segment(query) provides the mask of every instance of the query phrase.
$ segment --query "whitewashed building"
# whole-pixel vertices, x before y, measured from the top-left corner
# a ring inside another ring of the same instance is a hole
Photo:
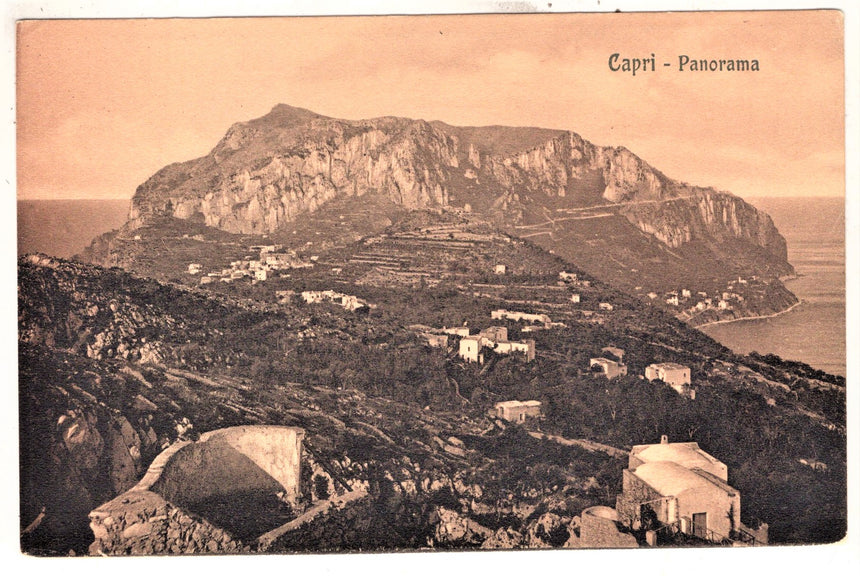
[[[541,415],[541,402],[536,400],[520,401],[512,400],[495,404],[495,416],[511,422],[524,422],[527,418],[538,417]]]
[[[701,449],[696,442],[669,443],[667,436],[662,436],[660,444],[634,445],[629,455],[628,468],[623,471],[622,492],[617,498],[616,507],[619,521],[633,529],[638,529],[644,525],[656,523],[702,539],[717,542],[729,542],[753,544],[767,544],[766,530],[753,533],[741,524],[741,499],[739,491],[727,483],[728,469],[726,465]]]

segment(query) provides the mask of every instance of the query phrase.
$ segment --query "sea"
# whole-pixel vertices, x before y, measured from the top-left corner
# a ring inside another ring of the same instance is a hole
[[[700,327],[702,331],[738,353],[773,353],[787,360],[800,361],[832,374],[846,376],[845,204],[843,198],[747,198],[748,202],[768,213],[787,242],[789,261],[794,267],[798,277],[786,281],[784,285],[800,299],[800,305],[785,313],[772,318],[741,321]]]
[[[22,200],[17,202],[18,242],[17,255],[36,252],[62,258],[69,258],[81,252],[97,236],[120,227],[126,222],[131,200]]]
[[[789,261],[794,265],[798,277],[786,281],[786,285],[802,302],[790,311],[772,318],[751,320],[705,326],[701,330],[738,353],[772,353],[788,360],[800,361],[832,374],[846,375],[845,254],[845,211],[843,198],[749,198],[748,202],[768,213],[787,241]],[[64,258],[80,253],[95,236],[120,227],[125,221],[129,206],[129,200],[45,200],[18,202],[18,255],[35,251]]]

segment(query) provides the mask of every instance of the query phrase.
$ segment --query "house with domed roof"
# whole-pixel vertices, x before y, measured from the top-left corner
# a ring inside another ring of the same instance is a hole
[[[739,491],[728,484],[728,469],[726,465],[700,448],[696,442],[669,443],[665,434],[659,444],[638,445],[633,447],[629,455],[628,468],[623,471],[622,492],[617,499],[616,506],[619,522],[634,530],[667,527],[698,538],[714,542],[729,542],[766,543],[766,534],[752,535],[740,522],[741,500]]]

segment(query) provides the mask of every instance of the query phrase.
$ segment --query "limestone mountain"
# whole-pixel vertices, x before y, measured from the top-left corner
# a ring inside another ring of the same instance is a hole
[[[235,234],[269,234],[287,231],[323,208],[358,199],[388,202],[401,209],[453,209],[482,215],[513,235],[528,238],[574,262],[590,273],[619,285],[668,290],[685,283],[718,283],[737,275],[779,276],[794,273],[787,259],[786,243],[767,215],[730,193],[694,186],[671,179],[624,147],[600,147],[569,131],[515,127],[455,127],[439,122],[390,117],[351,121],[332,118],[281,104],[263,117],[233,125],[207,156],[163,168],[138,188],[132,200],[128,230],[143,226],[154,216],[169,216]]]

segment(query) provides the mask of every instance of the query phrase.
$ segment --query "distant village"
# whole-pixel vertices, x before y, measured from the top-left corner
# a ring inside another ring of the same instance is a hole
[[[200,263],[188,263],[187,274],[200,276],[199,284],[204,285],[216,282],[229,283],[247,278],[253,283],[264,282],[275,277],[283,277],[288,270],[313,268],[318,260],[318,256],[302,257],[294,250],[285,250],[282,244],[250,246],[251,250],[258,252],[258,257],[249,256],[244,259],[230,262],[229,267],[214,271],[205,272]],[[756,276],[747,279],[740,277],[727,283],[724,289],[712,293],[682,288],[661,294],[651,291],[646,296],[649,301],[658,301],[669,307],[678,309],[678,317],[683,320],[691,320],[708,311],[729,312],[746,299],[742,292],[749,290],[762,290],[767,284]],[[428,273],[397,271],[396,265],[400,263],[390,256],[370,253],[352,257],[349,262],[374,264],[382,273],[422,277],[430,281]],[[576,273],[563,271],[559,274],[558,285],[589,288],[589,280],[581,280]],[[540,325],[545,323],[536,318],[527,318],[527,313],[511,312],[513,320],[526,319]],[[493,270],[494,275],[505,276],[508,272],[506,264],[495,264]],[[598,302],[597,312],[611,312],[615,307],[609,302]],[[319,295],[304,298],[307,302],[327,300],[333,301],[339,298]],[[581,295],[577,292],[572,292],[569,297],[570,303],[577,304],[581,302]],[[337,275],[342,272],[342,267],[332,267],[330,273]],[[590,316],[591,311],[583,310],[583,315]],[[476,291],[475,296],[486,296],[482,292]],[[525,331],[531,331],[541,328],[533,327]],[[455,242],[464,243],[459,237]]]
[[[693,320],[709,311],[720,313],[734,310],[746,300],[745,293],[752,293],[765,291],[768,283],[757,276],[753,276],[748,279],[741,277],[731,280],[721,289],[717,289],[711,294],[704,291],[694,292],[686,287],[661,294],[654,292],[649,292],[646,297],[651,301],[658,301],[678,310],[677,317],[682,320],[687,321]]]
[[[203,285],[218,281],[228,283],[247,278],[255,282],[262,282],[269,279],[278,272],[293,269],[313,268],[317,258],[313,256],[307,261],[299,257],[294,250],[284,250],[283,245],[259,245],[250,247],[250,249],[259,253],[258,258],[248,257],[246,259],[230,262],[229,268],[225,268],[221,270],[204,273],[202,265],[198,263],[189,263],[187,269],[188,274],[195,275],[202,274],[199,284]]]

